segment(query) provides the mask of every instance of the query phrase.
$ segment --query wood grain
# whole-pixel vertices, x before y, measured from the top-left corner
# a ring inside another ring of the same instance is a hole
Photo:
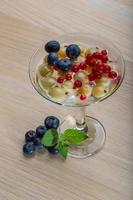
[[[133,80],[133,44],[132,40],[133,14],[133,1],[115,0],[70,0],[66,1],[62,0],[22,0],[0,0],[0,136],[1,140],[0,151],[0,200],[131,200],[133,196],[132,188],[133,182],[133,108]],[[39,96],[32,87],[29,80],[27,67],[30,57],[34,51],[44,40],[54,38],[64,33],[77,32],[89,32],[99,34],[108,38],[120,48],[123,54],[126,65],[126,73],[124,81],[119,90],[112,97],[98,105],[93,105],[87,109],[89,114],[99,119],[105,126],[107,133],[107,141],[104,149],[97,155],[88,159],[80,160],[69,158],[65,163],[58,159],[52,159],[47,155],[37,156],[30,160],[23,157],[21,148],[26,130],[34,128],[43,121],[44,117],[54,112],[59,118],[64,117],[69,113],[74,111],[70,109],[50,103]]]

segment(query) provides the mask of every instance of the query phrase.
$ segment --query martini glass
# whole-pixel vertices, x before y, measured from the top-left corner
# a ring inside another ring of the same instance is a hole
[[[64,132],[65,130],[69,128],[81,130],[83,133],[88,135],[88,139],[81,143],[77,145],[69,145],[69,156],[77,158],[85,158],[89,156],[93,155],[100,151],[103,147],[105,143],[106,137],[106,132],[103,125],[96,119],[85,114],[86,106],[96,103],[100,102],[106,99],[116,92],[116,91],[120,86],[123,80],[125,72],[124,60],[120,52],[116,46],[110,41],[97,35],[92,35],[88,33],[75,33],[73,34],[64,35],[56,39],[62,44],[80,44],[85,46],[88,48],[100,47],[102,49],[106,49],[113,64],[115,69],[119,74],[116,80],[112,81],[112,83],[109,88],[109,90],[103,97],[99,98],[90,97],[87,102],[83,103],[75,103],[75,98],[72,94],[64,100],[58,100],[50,97],[45,90],[42,89],[38,83],[37,74],[36,76],[38,66],[42,64],[45,56],[46,56],[46,52],[44,51],[44,47],[46,42],[41,45],[36,51],[33,55],[30,60],[29,67],[29,74],[31,82],[36,91],[43,97],[48,100],[54,103],[64,106],[71,107],[75,107],[75,116],[70,115],[65,118],[61,123],[59,130],[60,133]]]

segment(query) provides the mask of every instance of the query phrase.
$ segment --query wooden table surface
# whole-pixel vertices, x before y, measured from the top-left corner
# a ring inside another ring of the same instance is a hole
[[[11,0],[0,0],[0,142],[0,200],[131,200],[133,196],[133,150],[133,114],[132,110],[133,100],[133,40],[132,36],[133,18],[133,1],[127,0],[66,0]],[[70,158],[65,162],[55,158],[49,158],[48,155],[42,155],[29,159],[24,158],[22,154],[22,146],[26,130],[33,129],[38,125],[43,122],[44,117],[48,115],[55,114],[61,118],[72,112],[72,109],[67,109],[64,107],[56,105],[47,101],[37,94],[30,83],[28,75],[28,64],[30,57],[34,51],[44,40],[54,38],[65,33],[78,32],[89,32],[102,35],[107,37],[121,49],[125,60],[126,68],[126,73],[124,81],[119,90],[112,96],[102,103],[88,107],[87,111],[90,115],[99,119],[105,126],[107,133],[107,140],[104,149],[94,157],[82,160]]]

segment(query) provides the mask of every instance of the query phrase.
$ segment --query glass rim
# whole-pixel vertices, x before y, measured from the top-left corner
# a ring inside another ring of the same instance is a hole
[[[111,40],[107,39],[99,34],[100,35],[89,33],[90,32],[86,33],[76,32],[77,33],[64,34],[58,37],[57,36],[57,40],[63,37],[68,36],[73,36],[75,35],[80,36],[82,37],[86,35],[86,36],[90,35],[89,36],[93,38],[93,39],[101,37],[100,38],[101,40],[105,40],[105,43],[110,43],[112,47],[116,49],[119,53],[120,58],[122,62],[123,67],[123,71],[122,76],[118,83],[112,92],[108,94],[104,97],[99,99],[100,100],[94,101],[94,102],[83,105],[77,105],[79,104],[75,105],[77,104],[74,105],[64,104],[61,102],[57,102],[49,98],[41,93],[36,86],[31,75],[31,65],[32,59],[36,56],[37,52],[44,47],[45,42],[42,43],[34,52],[31,56],[29,62],[28,67],[28,71],[29,77],[33,87],[34,87],[34,88],[38,93],[39,94],[44,98],[49,101],[58,105],[60,105],[68,107],[84,107],[88,106],[92,104],[98,103],[103,101],[114,94],[119,88],[121,85],[125,76],[125,62],[122,54],[118,47],[113,43],[112,42]],[[104,41],[103,44],[104,46]],[[98,39],[97,40],[98,42]]]

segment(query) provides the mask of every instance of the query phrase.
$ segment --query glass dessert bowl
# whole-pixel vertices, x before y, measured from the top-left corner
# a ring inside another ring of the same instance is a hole
[[[76,107],[76,112],[75,116],[67,116],[61,124],[58,131],[61,133],[68,128],[81,130],[83,133],[88,135],[88,139],[78,145],[71,145],[69,148],[69,156],[80,158],[85,158],[96,153],[101,150],[104,145],[106,137],[106,133],[102,124],[96,119],[85,115],[85,108],[93,103],[96,103],[104,100],[113,94],[120,86],[124,77],[125,70],[123,58],[120,52],[115,45],[111,42],[97,36],[82,33],[76,33],[62,36],[55,41],[45,42],[33,55],[29,64],[29,74],[32,84],[38,93],[47,100],[60,105],[72,107]]]

